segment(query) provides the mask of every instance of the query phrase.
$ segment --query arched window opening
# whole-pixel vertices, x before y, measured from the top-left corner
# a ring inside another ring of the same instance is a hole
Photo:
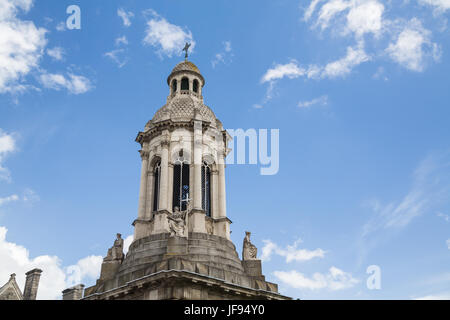
[[[160,186],[161,168],[161,163],[159,160],[154,167],[153,173],[154,173],[153,195],[153,211],[158,211],[159,205]]]
[[[194,80],[193,85],[193,91],[196,93],[198,93],[198,88],[199,84],[198,80]]]
[[[177,81],[175,78],[172,82],[172,93],[175,93],[177,90]]]
[[[190,185],[189,187],[190,172],[190,168],[188,163],[183,157],[182,150],[179,157],[174,163],[173,186],[173,211],[177,206],[181,211],[185,211],[188,207],[189,193]]]
[[[201,175],[202,173],[202,208],[205,212],[206,216],[211,217],[211,170],[209,166],[205,161],[202,166]]]
[[[188,78],[183,78],[181,81],[181,90],[189,90],[189,82]]]

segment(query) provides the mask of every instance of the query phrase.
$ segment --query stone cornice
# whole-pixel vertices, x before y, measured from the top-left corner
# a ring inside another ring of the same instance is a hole
[[[291,300],[292,298],[283,295],[276,292],[246,287],[220,279],[196,273],[190,271],[170,269],[171,270],[162,270],[152,274],[130,281],[119,287],[104,292],[91,294],[83,298],[83,300],[98,300],[117,299],[128,294],[137,289],[141,289],[144,287],[152,287],[152,283],[158,285],[162,282],[172,284],[168,281],[185,281],[213,288],[216,290],[234,294],[240,296],[255,299]]]
[[[162,130],[168,130],[171,132],[179,128],[187,128],[192,131],[194,130],[194,121],[197,121],[192,119],[188,121],[174,121],[169,119],[167,120],[161,121],[154,124],[147,130],[143,132],[139,132],[135,140],[137,142],[143,145],[143,143],[151,140],[155,137],[162,134]],[[211,123],[206,121],[202,121],[202,133],[204,133],[207,129],[212,128]]]

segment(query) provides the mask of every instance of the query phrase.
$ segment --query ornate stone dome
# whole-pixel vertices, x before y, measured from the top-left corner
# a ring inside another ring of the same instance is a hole
[[[172,73],[174,73],[180,71],[192,71],[198,73],[200,73],[200,71],[197,66],[193,63],[189,61],[183,61],[176,65],[172,71]]]
[[[196,111],[201,115],[203,121],[211,122],[214,126],[216,119],[216,117],[213,111],[207,106],[201,103],[195,102],[193,98],[188,95],[181,95],[173,98],[165,105],[156,112],[152,120],[153,124],[161,121],[170,119],[174,121],[189,121],[193,119]]]
[[[169,84],[171,78],[179,73],[186,72],[190,72],[194,73],[201,78],[204,86],[205,82],[205,81],[203,77],[200,72],[199,68],[193,63],[189,61],[185,60],[177,64],[173,69],[167,80],[168,85]]]

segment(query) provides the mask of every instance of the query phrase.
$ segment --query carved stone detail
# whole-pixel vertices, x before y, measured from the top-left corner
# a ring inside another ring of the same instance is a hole
[[[107,255],[104,259],[103,261],[105,262],[110,261],[118,261],[122,262],[124,258],[123,248],[124,242],[124,241],[121,237],[120,233],[117,234],[117,238],[114,242],[114,245],[109,249]]]
[[[257,248],[251,243],[250,238],[251,232],[246,231],[246,235],[243,242],[243,252],[242,257],[243,255],[243,260],[257,260]]]

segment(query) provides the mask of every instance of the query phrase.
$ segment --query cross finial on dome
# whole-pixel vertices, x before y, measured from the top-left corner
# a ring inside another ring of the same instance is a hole
[[[186,42],[186,44],[182,51],[183,51],[187,52],[185,54],[185,59],[187,62],[188,56],[188,51],[191,45],[190,43]]]

